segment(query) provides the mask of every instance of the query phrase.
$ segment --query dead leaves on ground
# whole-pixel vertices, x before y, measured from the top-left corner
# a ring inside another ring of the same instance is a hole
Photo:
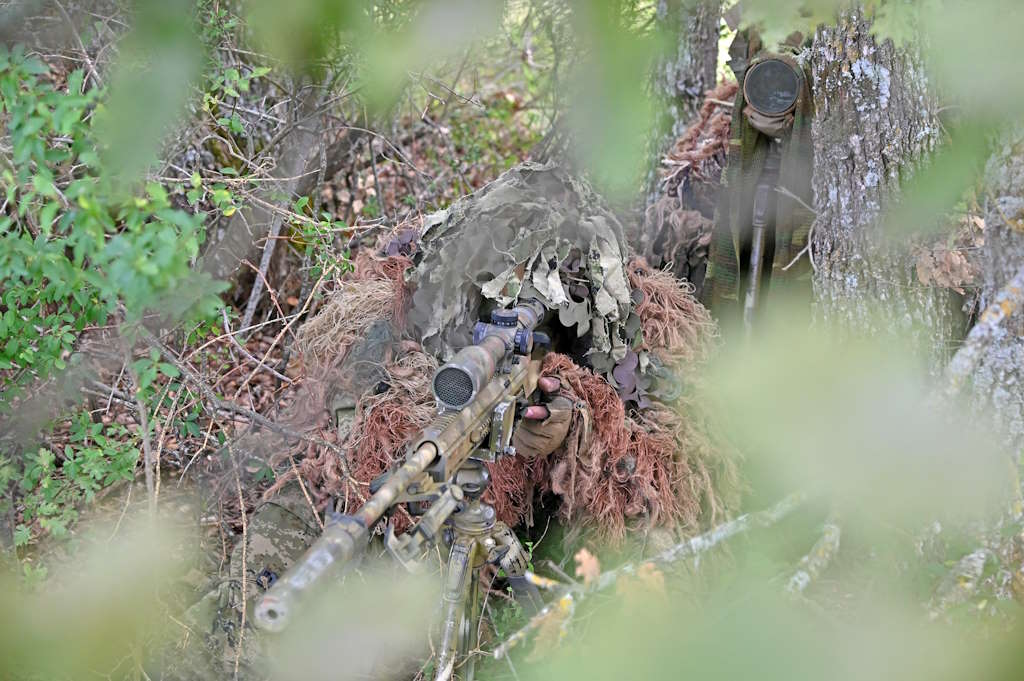
[[[573,556],[576,563],[575,575],[583,580],[585,586],[589,587],[595,582],[601,572],[599,559],[585,548],[582,548]]]
[[[921,247],[915,251],[916,269],[917,278],[922,285],[950,289],[964,296],[965,288],[975,285],[979,270],[978,264],[972,261],[971,254],[983,246],[984,240],[985,221],[977,215],[966,215],[961,218],[952,243],[937,244],[931,247]]]

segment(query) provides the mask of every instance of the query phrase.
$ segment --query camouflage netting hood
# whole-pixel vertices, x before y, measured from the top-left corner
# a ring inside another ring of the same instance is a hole
[[[738,484],[728,451],[709,440],[705,416],[688,389],[714,345],[715,327],[707,311],[693,297],[693,287],[627,254],[621,225],[586,184],[554,166],[527,163],[510,170],[482,190],[417,223],[398,225],[375,244],[356,250],[351,271],[341,274],[317,314],[303,325],[294,344],[305,376],[301,405],[307,410],[335,415],[337,431],[317,434],[338,447],[309,446],[301,460],[282,469],[268,496],[298,476],[318,512],[337,500],[349,512],[367,498],[370,481],[402,460],[407,442],[438,413],[429,386],[438,361],[469,343],[471,326],[488,310],[527,297],[541,298],[555,314],[548,324],[556,344],[545,369],[562,380],[564,395],[588,407],[594,430],[574,421],[567,443],[541,462],[511,456],[489,465],[492,482],[488,500],[509,526],[532,522],[534,508],[543,508],[579,528],[591,527],[607,539],[622,540],[630,529],[661,525],[691,532],[735,506]],[[393,517],[398,532],[408,527],[409,516],[398,512]],[[291,464],[286,451],[269,462]]]
[[[584,181],[551,164],[526,163],[516,166],[479,191],[461,199],[447,209],[425,217],[420,230],[418,252],[406,280],[414,292],[407,325],[411,337],[421,339],[425,350],[445,358],[471,341],[472,326],[479,317],[481,300],[492,301],[496,307],[506,307],[520,297],[537,297],[558,314],[560,326],[574,329],[577,337],[586,339],[591,348],[588,359],[597,372],[606,373],[625,356],[640,327],[631,313],[630,287],[625,270],[627,248],[622,225]]]

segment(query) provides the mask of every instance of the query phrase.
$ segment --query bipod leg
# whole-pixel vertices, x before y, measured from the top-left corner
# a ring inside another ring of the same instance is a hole
[[[475,564],[478,555],[477,540],[474,536],[459,534],[453,543],[445,575],[442,605],[443,610],[441,645],[434,677],[435,681],[448,681],[455,678],[465,681],[472,681],[475,661],[471,653],[476,647],[476,618],[474,614],[479,606],[478,570]]]

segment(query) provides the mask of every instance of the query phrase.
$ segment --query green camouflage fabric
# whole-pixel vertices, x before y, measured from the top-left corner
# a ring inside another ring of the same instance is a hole
[[[410,337],[420,340],[427,351],[446,359],[471,341],[473,324],[480,318],[481,304],[504,308],[520,298],[536,297],[557,313],[560,326],[574,331],[587,347],[585,359],[596,371],[607,373],[625,357],[639,330],[639,321],[631,317],[630,287],[625,269],[629,250],[622,225],[588,184],[553,164],[525,163],[515,166],[487,186],[424,219],[414,262],[407,279],[415,291],[408,319]]]
[[[710,251],[703,300],[719,320],[727,325],[737,323],[741,314],[741,289],[748,263],[741,262],[744,238],[750,239],[754,195],[768,152],[769,138],[753,126],[744,114],[743,78],[749,69],[744,55],[734,55],[733,65],[739,86],[734,103],[727,163]],[[777,194],[773,257],[770,282],[773,290],[785,289],[809,294],[811,269],[808,257],[793,262],[806,245],[814,214],[805,207],[812,202],[810,178],[812,163],[811,123],[813,116],[813,103],[809,86],[809,75],[792,54],[771,54],[762,52],[749,62],[750,67],[764,59],[772,58],[785,60],[803,76],[792,126],[782,139],[782,158],[778,186],[787,191]],[[754,50],[760,44],[754,39]]]
[[[210,681],[233,677],[237,654],[240,679],[254,680],[267,678],[264,646],[266,639],[253,627],[251,616],[256,599],[266,590],[268,575],[282,575],[319,535],[320,531],[309,506],[298,485],[293,483],[283,489],[270,501],[263,503],[250,517],[247,524],[245,551],[245,598],[247,615],[239,653],[239,637],[242,630],[242,588],[243,542],[239,541],[232,551],[227,575],[215,582],[207,593],[184,613],[183,622],[188,628],[179,644],[180,651],[174,651],[166,678]]]

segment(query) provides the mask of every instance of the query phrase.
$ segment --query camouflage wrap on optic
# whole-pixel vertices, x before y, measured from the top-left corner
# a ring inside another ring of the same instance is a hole
[[[809,290],[810,266],[807,258],[792,263],[806,245],[814,214],[805,207],[812,202],[810,179],[812,160],[811,124],[813,116],[813,104],[809,84],[809,74],[792,54],[770,54],[762,51],[748,62],[749,54],[761,45],[755,38],[749,45],[742,34],[735,43],[730,64],[736,74],[739,86],[734,102],[727,163],[710,251],[703,298],[718,319],[727,323],[738,321],[740,312],[740,289],[746,263],[741,263],[744,236],[749,240],[755,191],[768,153],[769,137],[755,128],[745,113],[746,105],[743,88],[744,77],[751,67],[764,59],[780,59],[791,65],[802,77],[792,125],[782,138],[782,156],[778,185],[783,191],[778,192],[774,221],[774,254],[771,266],[772,289]]]
[[[427,351],[446,359],[470,342],[473,323],[479,318],[481,304],[504,308],[518,299],[535,297],[557,313],[560,326],[574,330],[586,350],[586,360],[600,373],[610,372],[616,362],[624,358],[639,330],[639,322],[631,316],[630,288],[625,269],[627,246],[622,225],[586,183],[554,165],[527,162],[516,166],[479,191],[424,219],[419,235],[418,252],[406,279],[414,291],[407,327],[411,337],[419,339]]]

